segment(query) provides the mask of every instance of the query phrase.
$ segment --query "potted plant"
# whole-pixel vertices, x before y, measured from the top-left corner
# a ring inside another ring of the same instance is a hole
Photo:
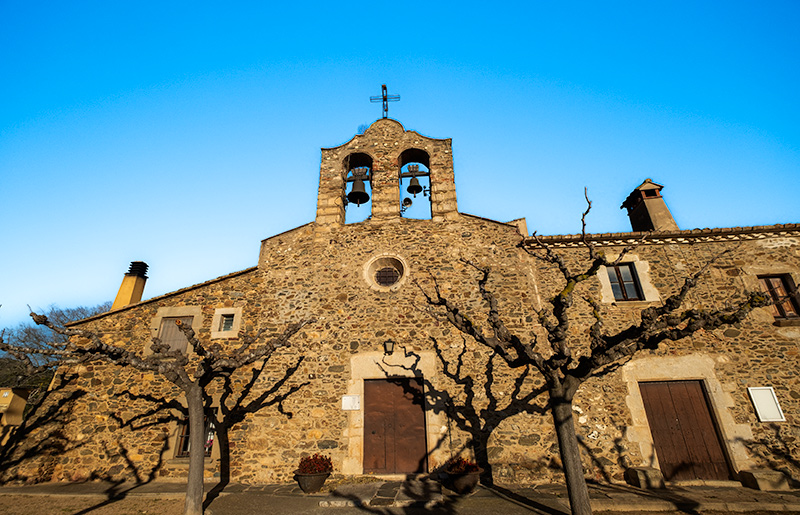
[[[321,455],[316,453],[311,456],[303,457],[300,461],[298,468],[295,472],[295,478],[303,492],[308,493],[314,493],[319,491],[333,470],[331,459],[329,456]]]
[[[465,494],[469,493],[475,489],[480,479],[480,474],[484,471],[475,462],[461,457],[455,457],[448,460],[445,464],[444,469],[450,479],[451,487],[453,491],[459,494]]]

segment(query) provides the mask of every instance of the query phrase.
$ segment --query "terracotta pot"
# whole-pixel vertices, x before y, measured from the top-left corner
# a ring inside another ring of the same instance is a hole
[[[472,492],[476,487],[480,479],[480,474],[484,471],[480,468],[477,472],[457,473],[447,472],[451,481],[453,491],[459,494],[466,494]]]
[[[325,483],[326,479],[330,476],[330,472],[322,473],[306,474],[295,472],[295,478],[304,493],[314,493],[319,491]]]

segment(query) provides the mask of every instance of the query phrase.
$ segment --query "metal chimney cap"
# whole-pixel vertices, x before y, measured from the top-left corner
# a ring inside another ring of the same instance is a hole
[[[130,265],[127,275],[131,275],[139,277],[147,278],[146,274],[148,270],[148,266],[145,262],[141,261],[133,261]]]

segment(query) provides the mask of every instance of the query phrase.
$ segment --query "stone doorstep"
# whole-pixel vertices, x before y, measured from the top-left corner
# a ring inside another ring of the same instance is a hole
[[[763,470],[743,470],[739,472],[739,478],[742,485],[752,489],[766,491],[788,491],[791,489],[787,478],[782,472],[774,470]]]

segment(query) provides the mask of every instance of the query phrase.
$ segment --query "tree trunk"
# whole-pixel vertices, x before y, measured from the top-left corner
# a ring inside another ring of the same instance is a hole
[[[189,418],[189,440],[190,444],[189,455],[189,464],[186,495],[184,509],[184,515],[203,515],[203,484],[205,449],[205,441],[203,401],[202,389],[198,385],[192,384],[186,394]]]
[[[493,486],[493,474],[491,465],[489,461],[488,452],[488,441],[491,433],[487,434],[480,434],[478,438],[473,439],[473,449],[476,462],[483,471],[480,476],[480,483],[486,486]]]
[[[570,504],[572,515],[592,515],[590,499],[581,461],[580,452],[573,419],[571,399],[567,399],[562,392],[550,390],[551,409],[555,426]]]
[[[214,445],[219,445],[220,463],[219,461],[220,471],[220,476],[219,481],[207,494],[203,502],[203,508],[207,510],[210,505],[220,494],[230,482],[230,452],[229,429],[223,415],[222,419],[219,423],[215,423],[215,431],[216,433]]]

